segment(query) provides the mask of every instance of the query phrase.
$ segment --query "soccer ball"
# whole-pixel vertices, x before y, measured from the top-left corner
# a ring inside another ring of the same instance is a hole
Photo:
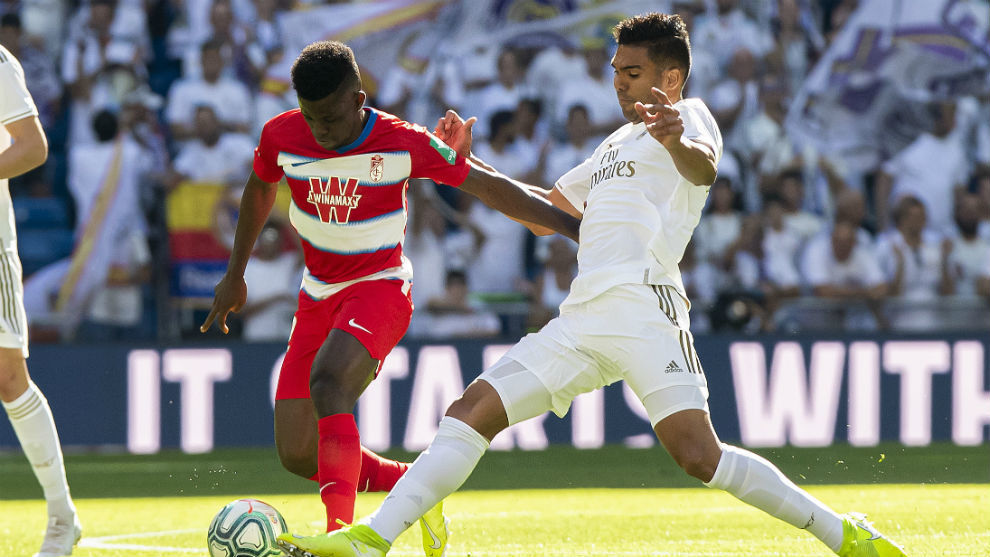
[[[277,510],[263,501],[252,499],[238,499],[224,506],[213,519],[207,532],[207,543],[211,557],[267,557],[281,554],[276,542],[277,536],[288,531],[285,520]]]

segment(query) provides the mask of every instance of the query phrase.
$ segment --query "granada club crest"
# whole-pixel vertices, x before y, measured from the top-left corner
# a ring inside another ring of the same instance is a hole
[[[370,177],[373,182],[379,182],[382,180],[384,173],[383,164],[384,160],[381,155],[375,154],[370,158]]]
[[[326,181],[320,177],[309,177],[310,191],[307,196],[307,202],[314,205],[322,222],[329,223],[333,222],[342,223],[348,223],[352,209],[356,209],[362,196],[355,193],[359,182],[355,177],[344,180],[336,177],[331,177]]]

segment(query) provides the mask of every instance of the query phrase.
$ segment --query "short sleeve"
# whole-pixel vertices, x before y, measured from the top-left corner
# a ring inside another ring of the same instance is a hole
[[[275,183],[280,181],[284,175],[282,168],[277,164],[278,150],[274,137],[275,133],[271,120],[263,128],[258,144],[254,151],[253,171],[262,180],[269,183]]]
[[[410,125],[406,132],[407,137],[406,144],[411,156],[410,178],[427,178],[439,183],[456,187],[462,184],[471,170],[467,160],[462,157],[452,148],[422,127],[417,125]]]
[[[694,99],[689,100],[678,104],[677,108],[679,109],[684,126],[683,137],[703,144],[713,149],[717,164],[720,160],[723,152],[723,142],[720,130],[713,116],[706,106],[700,100]]]
[[[1,49],[0,54],[0,92],[0,123],[7,124],[30,116],[38,114],[35,104],[25,84],[24,75],[19,63],[6,49]]]
[[[586,202],[591,190],[591,177],[594,157],[587,159],[583,162],[566,173],[557,180],[555,186],[574,208],[583,213]]]

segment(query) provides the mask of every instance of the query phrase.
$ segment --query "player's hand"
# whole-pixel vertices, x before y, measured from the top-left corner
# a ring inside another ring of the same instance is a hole
[[[447,110],[445,116],[439,119],[435,129],[434,134],[457,152],[461,156],[465,158],[469,157],[471,153],[472,141],[472,128],[478,118],[472,117],[466,121],[453,110]]]
[[[635,103],[634,108],[643,120],[650,135],[667,148],[679,142],[684,130],[684,124],[679,112],[673,105],[665,93],[658,88],[652,87],[652,92],[657,102],[652,104],[645,104],[641,102]]]
[[[225,274],[221,280],[214,289],[214,298],[210,312],[200,327],[200,331],[205,333],[216,319],[218,328],[225,334],[230,333],[226,321],[230,311],[236,312],[240,310],[246,302],[247,296],[247,287],[243,277],[235,277]]]

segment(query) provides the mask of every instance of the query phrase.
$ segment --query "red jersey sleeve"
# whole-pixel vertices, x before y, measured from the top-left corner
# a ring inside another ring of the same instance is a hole
[[[408,134],[408,147],[411,157],[411,178],[427,178],[446,185],[455,186],[461,185],[466,178],[470,169],[468,162],[453,149],[421,126],[412,126]]]
[[[264,125],[257,147],[254,153],[253,169],[256,175],[265,182],[271,183],[275,183],[280,181],[284,175],[282,168],[277,164],[278,154],[278,150],[275,139],[276,132],[272,119]]]

